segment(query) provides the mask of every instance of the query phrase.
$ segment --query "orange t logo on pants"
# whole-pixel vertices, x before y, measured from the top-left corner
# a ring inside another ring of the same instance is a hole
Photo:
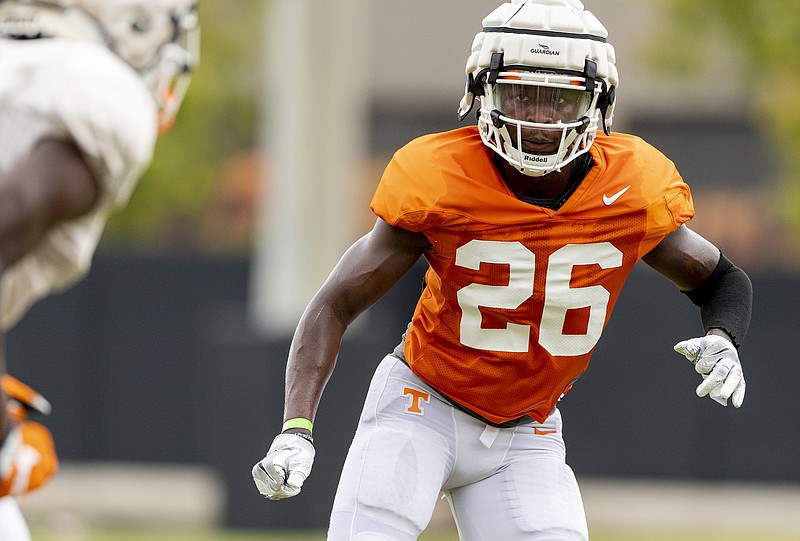
[[[430,403],[430,397],[429,393],[408,387],[404,387],[403,394],[409,397],[409,403],[406,409],[407,412],[418,415],[423,415],[424,413],[421,402]]]

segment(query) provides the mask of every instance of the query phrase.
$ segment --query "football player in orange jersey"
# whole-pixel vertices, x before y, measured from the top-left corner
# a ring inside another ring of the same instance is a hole
[[[48,415],[51,409],[50,403],[40,394],[12,376],[5,374],[0,377],[0,392],[6,397],[8,414],[16,428],[14,435],[19,440],[15,444],[14,453],[6,456],[7,463],[2,470],[10,473],[0,480],[0,494],[18,496],[32,491],[46,484],[58,470],[58,461],[52,436],[45,426],[29,419],[30,414]],[[0,541],[22,541],[30,538],[27,525],[13,498],[7,496],[0,498]]]
[[[738,408],[744,399],[745,383],[737,351],[749,325],[753,292],[748,277],[711,243],[686,227],[694,212],[690,191],[671,161],[640,138],[611,132],[618,76],[606,29],[578,0],[517,0],[502,4],[484,19],[465,67],[469,82],[459,112],[462,120],[479,100],[477,125],[418,138],[399,150],[386,168],[370,206],[378,218],[373,230],[349,248],[303,314],[289,352],[283,429],[252,473],[257,487],[270,500],[296,496],[310,472],[314,457],[312,423],[346,327],[396,283],[423,256],[429,263],[426,284],[402,343],[376,369],[345,465],[330,517],[329,540],[414,540],[427,527],[440,490],[448,499],[462,540],[588,540],[585,514],[575,476],[566,463],[559,402],[586,368],[628,274],[640,259],[670,280],[699,307],[705,335],[680,342],[674,349],[688,358],[703,379],[695,393]]]
[[[6,371],[2,356],[2,334],[15,325],[33,303],[80,280],[87,272],[109,215],[125,206],[137,182],[151,160],[158,135],[169,128],[176,115],[199,54],[196,0],[0,0],[0,375]],[[4,395],[0,392],[0,498],[38,487],[36,470],[32,472],[27,483],[19,467],[30,464],[33,447],[45,458],[52,446],[38,424],[7,418]],[[0,539],[23,540],[30,537],[12,498],[0,499]],[[53,471],[40,459],[38,466],[43,475]]]

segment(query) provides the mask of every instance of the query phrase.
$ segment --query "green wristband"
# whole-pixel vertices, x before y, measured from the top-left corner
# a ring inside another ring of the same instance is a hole
[[[294,428],[300,428],[307,429],[310,433],[313,429],[313,425],[310,420],[303,418],[294,418],[288,420],[283,424],[282,431]]]

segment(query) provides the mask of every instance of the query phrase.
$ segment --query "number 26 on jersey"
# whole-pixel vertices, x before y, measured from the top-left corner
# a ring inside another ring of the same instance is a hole
[[[481,328],[482,316],[480,308],[517,309],[534,294],[534,273],[537,263],[547,265],[542,317],[539,330],[539,344],[553,356],[574,356],[586,354],[597,344],[604,326],[610,297],[609,291],[600,285],[570,287],[573,268],[579,265],[598,265],[603,269],[622,267],[623,253],[610,243],[568,244],[557,250],[544,262],[537,262],[535,254],[519,242],[472,240],[456,250],[456,265],[478,271],[482,263],[509,265],[509,280],[507,285],[470,284],[458,291],[457,297],[462,313],[460,325],[460,339],[463,344],[476,349],[523,353],[529,350],[531,325],[508,322],[505,328]],[[565,334],[563,331],[568,309],[590,308],[586,334]]]

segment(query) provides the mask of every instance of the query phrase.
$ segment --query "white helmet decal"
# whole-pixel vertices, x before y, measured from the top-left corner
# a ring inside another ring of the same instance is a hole
[[[581,154],[588,152],[599,127],[608,132],[612,122],[616,88],[618,83],[614,49],[606,40],[608,33],[602,24],[577,0],[514,0],[501,5],[483,20],[483,30],[476,35],[466,67],[467,85],[458,113],[462,121],[472,108],[475,99],[479,99],[478,125],[483,142],[524,174],[539,176],[558,170]]]

